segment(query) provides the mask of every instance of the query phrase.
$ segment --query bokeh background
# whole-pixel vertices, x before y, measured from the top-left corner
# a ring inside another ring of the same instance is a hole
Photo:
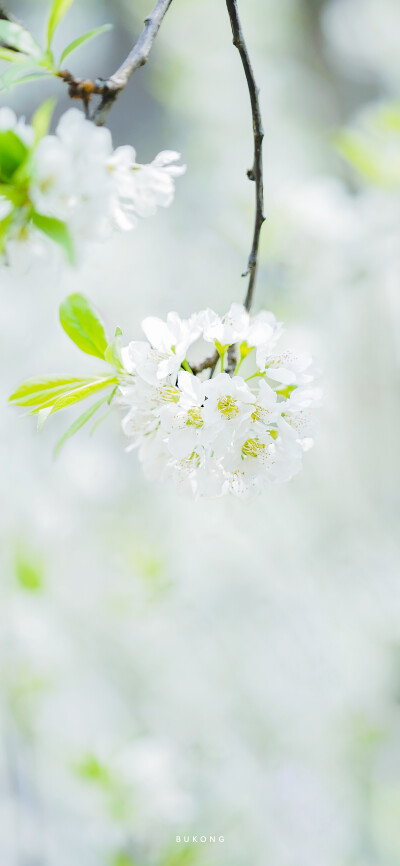
[[[98,366],[67,340],[58,322],[58,304],[69,291],[86,292],[101,311],[111,331],[119,325],[127,339],[139,338],[141,317],[176,310],[185,315],[209,305],[221,313],[244,296],[243,271],[249,248],[253,215],[253,189],[244,175],[253,151],[248,96],[223,0],[174,0],[147,66],[138,72],[109,115],[115,144],[133,143],[143,163],[165,148],[180,150],[189,170],[178,182],[174,206],[98,249],[81,270],[61,275],[37,269],[21,279],[1,273],[1,414],[0,863],[5,866],[350,866],[397,866],[400,859],[400,553],[398,544],[400,392],[400,183],[353,170],[337,151],[337,135],[344,127],[363,128],[365,112],[397,99],[400,80],[400,1],[386,0],[241,0],[242,20],[260,86],[265,130],[266,211],[255,309],[268,308],[285,321],[287,343],[313,351],[323,363],[326,398],[315,449],[305,456],[303,472],[288,485],[272,486],[249,506],[233,499],[191,502],[172,489],[144,481],[135,452],[127,454],[117,414],[103,423],[91,438],[83,429],[54,460],[54,445],[74,417],[74,410],[59,414],[41,430],[6,405],[7,396],[24,377],[56,373],[89,374]],[[73,6],[57,34],[59,49],[81,32],[111,20],[114,30],[70,58],[75,74],[104,77],[116,68],[140,31],[150,0],[86,0]],[[0,99],[28,117],[47,94],[57,94],[59,114],[69,106],[62,82],[20,86]],[[372,134],[372,165],[400,162],[400,122],[394,108],[391,121]],[[47,3],[11,0],[7,8],[40,37]],[[177,843],[175,837],[221,835],[225,842]]]

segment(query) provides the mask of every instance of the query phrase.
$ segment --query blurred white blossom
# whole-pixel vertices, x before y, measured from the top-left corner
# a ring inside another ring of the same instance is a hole
[[[114,221],[120,230],[130,230],[136,226],[138,218],[144,218],[155,215],[158,207],[169,207],[173,200],[175,188],[174,178],[183,174],[186,170],[185,166],[174,165],[180,158],[180,154],[174,151],[165,151],[158,154],[151,164],[143,165],[136,162],[136,152],[132,146],[123,146],[116,149],[108,164],[112,174],[114,191],[112,209]]]
[[[12,157],[16,162],[11,175],[4,177],[0,196],[0,215],[3,220],[2,243],[3,261],[22,270],[27,269],[32,261],[48,258],[55,240],[61,247],[70,246],[74,256],[81,260],[87,251],[88,242],[101,242],[111,234],[113,229],[130,230],[136,225],[138,219],[154,215],[159,207],[168,207],[173,201],[175,188],[174,179],[185,171],[185,167],[174,164],[180,157],[179,153],[167,151],[160,153],[150,165],[137,164],[135,151],[130,145],[113,150],[111,133],[108,129],[94,125],[79,109],[71,108],[61,117],[54,134],[46,134],[36,141],[35,130],[8,108],[2,108],[0,112],[0,132],[10,130],[18,141],[0,140],[0,164],[2,148],[13,148]]]

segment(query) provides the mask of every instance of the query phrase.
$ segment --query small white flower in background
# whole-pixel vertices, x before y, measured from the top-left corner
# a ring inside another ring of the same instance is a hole
[[[122,230],[129,230],[135,227],[139,218],[146,218],[154,215],[159,207],[169,207],[173,200],[175,189],[174,178],[183,174],[186,170],[185,166],[174,165],[180,158],[180,154],[174,151],[164,151],[158,154],[151,164],[143,165],[136,162],[136,152],[133,147],[125,146],[116,149],[108,164],[113,180],[114,191],[113,204],[113,218],[118,228]]]
[[[301,469],[303,452],[312,447],[316,424],[311,410],[321,404],[321,390],[311,384],[318,372],[311,356],[286,351],[279,355],[273,353],[283,327],[270,312],[263,312],[251,317],[242,305],[234,304],[222,319],[209,308],[182,321],[176,313],[169,313],[166,321],[151,317],[144,320],[142,326],[148,341],[134,341],[122,349],[122,359],[126,372],[126,384],[120,385],[118,402],[129,410],[122,423],[123,430],[131,441],[130,447],[137,447],[146,477],[153,480],[173,478],[179,487],[195,496],[216,497],[228,493],[244,498],[259,493],[267,481],[288,481]],[[198,338],[214,343],[220,356],[219,370],[210,378],[210,369],[205,370],[202,378],[191,371],[190,348]],[[237,365],[232,375],[225,370],[226,348],[235,345]]]
[[[96,127],[79,109],[71,108],[61,117],[54,134],[43,135],[37,142],[34,128],[28,125],[9,108],[4,108],[0,110],[0,175],[2,165],[9,166],[8,156],[3,160],[2,154],[13,145],[1,133],[10,131],[17,137],[12,158],[15,162],[15,170],[8,176],[1,175],[0,220],[7,218],[0,254],[8,265],[14,263],[16,250],[27,264],[33,259],[42,259],[41,245],[37,243],[37,235],[45,236],[46,243],[60,250],[62,245],[71,260],[74,254],[81,259],[89,242],[101,242],[111,234],[114,229],[129,230],[135,226],[138,219],[154,215],[159,207],[168,207],[173,201],[175,188],[174,179],[185,171],[185,167],[174,164],[180,157],[175,151],[163,151],[148,165],[137,164],[135,151],[131,146],[120,147],[113,151],[111,134],[108,129]],[[49,224],[48,219],[61,221],[64,226],[62,235]],[[23,250],[24,246],[30,249],[27,254]],[[40,216],[35,222],[35,213]]]

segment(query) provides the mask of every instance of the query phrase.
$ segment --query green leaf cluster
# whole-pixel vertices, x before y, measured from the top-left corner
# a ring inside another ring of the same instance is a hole
[[[102,406],[110,405],[115,395],[122,375],[126,378],[121,361],[119,345],[121,332],[118,328],[114,338],[110,343],[107,337],[105,327],[100,317],[85,297],[77,292],[68,296],[60,307],[60,321],[64,330],[75,345],[83,352],[107,362],[113,369],[101,375],[83,378],[75,377],[62,378],[50,377],[27,379],[9,396],[9,402],[27,409],[29,414],[37,416],[39,430],[43,425],[48,417],[63,409],[103,392],[102,396],[80,415],[65,432],[56,446],[56,454],[65,442],[90,420]]]
[[[59,62],[55,61],[52,49],[53,39],[56,31],[72,4],[74,0],[51,0],[45,32],[45,47],[42,47],[28,30],[20,24],[6,20],[0,20],[0,40],[3,44],[0,48],[0,59],[10,64],[0,79],[0,89],[6,90],[16,85],[58,74],[65,59],[83,44],[109,30],[111,25],[105,24],[86,33],[73,40],[62,52]]]

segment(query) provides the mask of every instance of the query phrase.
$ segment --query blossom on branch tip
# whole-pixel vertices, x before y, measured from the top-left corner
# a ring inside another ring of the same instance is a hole
[[[264,312],[252,317],[242,305],[234,304],[222,319],[209,308],[182,321],[176,313],[169,313],[166,321],[151,317],[141,323],[148,341],[132,342],[122,350],[122,360],[131,384],[119,388],[118,404],[129,409],[121,424],[133,447],[137,447],[146,477],[161,480],[173,478],[179,487],[197,497],[214,497],[229,493],[246,499],[260,492],[267,481],[288,481],[301,469],[303,452],[312,447],[316,424],[311,410],[321,404],[321,390],[311,385],[317,372],[312,357],[285,351],[280,355],[272,354],[282,329],[272,313]],[[222,370],[209,378],[194,375],[190,365],[190,348],[198,338],[214,343],[220,353]],[[234,344],[241,351],[240,374],[225,371],[222,348]]]

